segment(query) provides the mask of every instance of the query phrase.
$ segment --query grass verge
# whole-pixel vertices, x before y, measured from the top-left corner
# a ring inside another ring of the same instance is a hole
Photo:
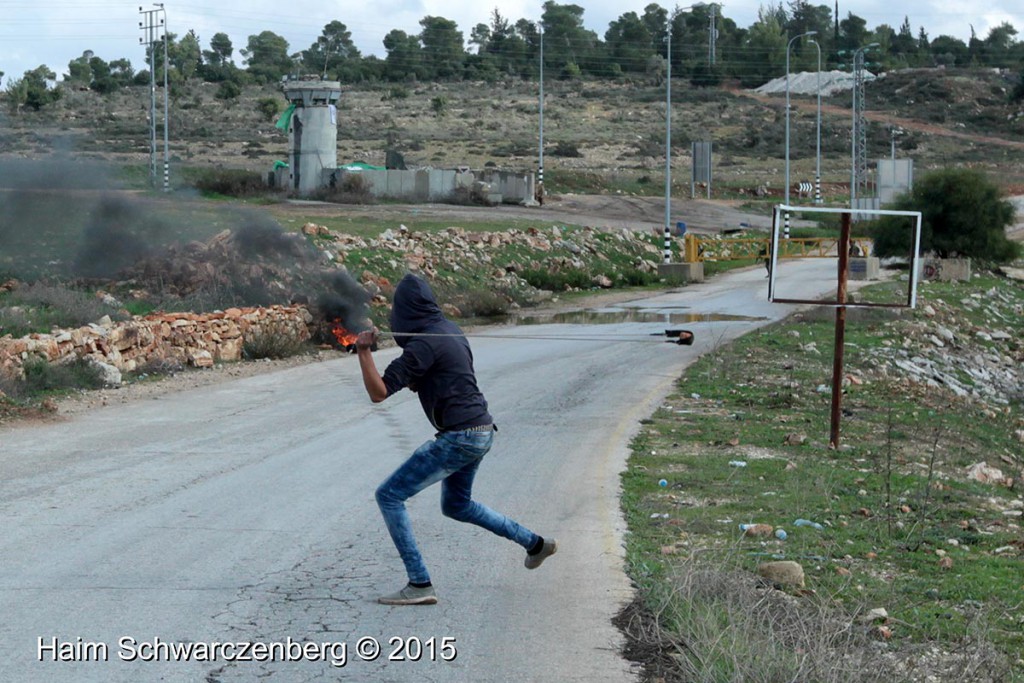
[[[879,360],[881,354],[900,348],[915,359],[929,352],[917,347],[938,324],[923,311],[926,305],[952,329],[972,332],[1000,317],[1014,338],[1002,342],[963,340],[949,354],[1017,358],[1023,322],[1006,314],[1024,305],[1024,287],[985,276],[963,284],[922,284],[920,310],[899,317],[875,312],[848,321],[841,449],[828,449],[832,318],[813,312],[750,335],[705,356],[688,369],[662,407],[643,425],[623,479],[623,504],[628,523],[627,564],[639,597],[618,619],[630,642],[627,653],[645,662],[647,678],[684,681],[872,680],[1024,681],[1022,500],[1020,492],[1022,419],[1019,396],[1007,402],[958,396],[947,388],[909,379]],[[760,563],[779,559],[798,561],[805,572],[805,587],[777,590],[755,574]],[[982,461],[1003,471],[1001,481],[980,482],[967,475],[969,467]],[[787,532],[786,538],[745,536],[738,524],[762,523]],[[817,522],[822,528],[793,525],[798,518]],[[1005,309],[980,302],[1004,301]]]

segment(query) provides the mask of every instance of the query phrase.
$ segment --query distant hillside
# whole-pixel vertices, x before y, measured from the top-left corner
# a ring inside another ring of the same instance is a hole
[[[536,168],[539,120],[536,82],[510,79],[496,86],[480,82],[416,85],[379,85],[345,89],[339,109],[339,160],[383,164],[386,149],[399,150],[411,166],[451,167],[462,164],[523,169]],[[654,194],[662,191],[665,137],[664,86],[645,81],[574,80],[545,83],[545,167],[551,184],[591,192],[622,190]],[[897,138],[899,154],[913,157],[921,170],[962,163],[986,169],[1008,186],[1024,188],[1023,156],[1012,149],[962,139],[965,131],[1014,140],[1024,139],[1024,103],[1010,104],[1015,78],[988,70],[915,70],[890,73],[869,85],[866,100],[874,116],[914,119],[928,125]],[[738,89],[698,88],[683,81],[673,83],[673,157],[675,173],[688,179],[690,141],[711,139],[715,146],[716,181],[721,189],[782,185],[785,131],[783,96],[756,97]],[[60,150],[144,169],[149,157],[148,88],[134,85],[105,95],[86,90],[68,90],[59,101],[40,110],[4,114],[0,131],[0,156],[44,157]],[[274,86],[246,86],[236,98],[219,99],[217,85],[190,81],[173,88],[170,124],[173,173],[180,180],[183,168],[219,166],[264,171],[286,156],[286,136],[274,127],[274,111],[283,108],[284,99]],[[822,124],[822,163],[825,180],[840,186],[849,176],[849,92],[827,98]],[[813,96],[793,97],[798,106],[791,118],[791,155],[794,176],[806,178],[814,169],[815,127]],[[890,127],[878,121],[869,124],[870,156],[889,156]],[[158,112],[158,140],[162,140],[162,113]]]

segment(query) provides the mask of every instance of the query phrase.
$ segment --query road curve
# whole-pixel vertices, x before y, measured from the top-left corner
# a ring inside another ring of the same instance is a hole
[[[404,392],[375,407],[365,398],[354,357],[316,364],[103,409],[56,424],[0,431],[0,681],[304,681],[348,679],[382,681],[633,681],[636,672],[618,654],[621,638],[609,620],[632,595],[623,567],[623,522],[618,503],[619,479],[638,420],[652,412],[686,364],[715,346],[791,311],[766,302],[763,269],[750,269],[627,305],[684,325],[698,334],[693,348],[656,342],[665,322],[624,322],[598,325],[560,324],[500,328],[502,336],[571,334],[588,342],[473,338],[477,371],[501,431],[477,478],[476,497],[538,531],[559,538],[560,552],[535,571],[524,570],[522,549],[486,532],[441,517],[436,486],[409,504],[415,529],[439,594],[437,607],[393,608],[375,604],[377,595],[399,588],[405,577],[372,498],[374,489],[408,452],[431,435],[414,395]],[[235,647],[215,661],[202,661],[205,644],[254,642],[295,654],[300,643],[328,643],[297,661],[245,661],[268,651]],[[793,268],[825,273],[835,261],[818,259]],[[356,646],[369,646],[381,644],[380,657],[357,656]],[[170,651],[170,645],[194,650],[191,659]],[[145,661],[159,639],[159,661]],[[377,355],[380,365],[396,355],[390,349]],[[732,319],[703,322],[703,313]]]

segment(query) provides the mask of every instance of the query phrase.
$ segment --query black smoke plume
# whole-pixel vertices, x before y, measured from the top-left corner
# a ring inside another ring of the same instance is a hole
[[[328,274],[324,279],[324,290],[316,300],[316,309],[322,319],[328,322],[339,321],[341,325],[351,332],[357,333],[369,328],[369,309],[370,295],[348,272],[339,270]]]

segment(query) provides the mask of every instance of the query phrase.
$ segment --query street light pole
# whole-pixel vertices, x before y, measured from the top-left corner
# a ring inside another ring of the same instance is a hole
[[[544,41],[543,22],[539,24],[540,59],[539,68],[539,153],[537,199],[540,205],[543,205],[544,199],[544,88]]]
[[[663,264],[671,264],[671,230],[670,226],[671,216],[671,72],[672,56],[671,43],[673,24],[675,13],[669,15],[666,44],[667,46],[666,101],[665,182],[664,235]]]
[[[786,101],[785,124],[785,179],[784,202],[787,207],[790,203],[790,61],[789,56],[792,43],[799,38],[816,35],[818,31],[809,31],[793,37],[788,41],[786,51]],[[790,239],[790,227],[789,212],[787,209],[784,214],[784,239]]]
[[[813,43],[817,49],[818,64],[817,65],[817,104],[816,127],[816,164],[815,187],[815,204],[822,204],[821,189],[821,49],[819,43],[812,38],[809,42]]]
[[[677,9],[669,15],[667,23],[667,32],[666,43],[667,47],[666,98],[666,127],[665,196],[664,248],[663,255],[663,262],[668,265],[671,261],[671,71],[672,57],[671,40],[674,20],[679,14],[692,9],[705,6],[704,2],[681,9]]]

